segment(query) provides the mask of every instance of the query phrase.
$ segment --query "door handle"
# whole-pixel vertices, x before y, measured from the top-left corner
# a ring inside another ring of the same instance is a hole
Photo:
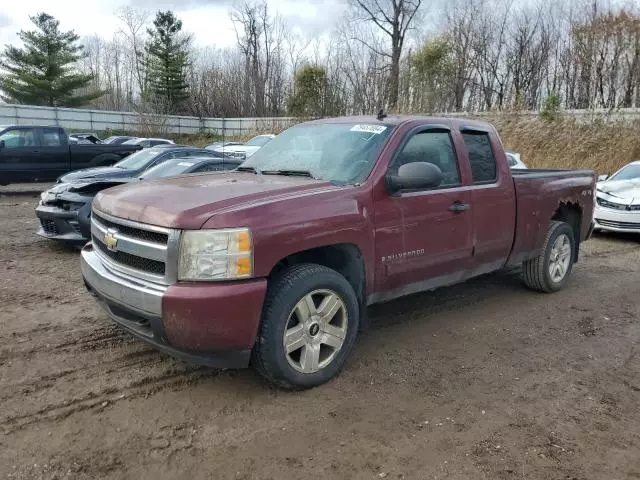
[[[460,202],[455,202],[447,209],[452,212],[457,213],[461,213],[465,211],[470,210],[471,206],[469,204]]]

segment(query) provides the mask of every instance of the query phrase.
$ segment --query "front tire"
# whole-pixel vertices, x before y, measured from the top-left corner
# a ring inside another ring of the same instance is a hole
[[[252,353],[252,364],[260,374],[273,384],[288,389],[302,389],[314,387],[326,382],[338,374],[356,339],[359,321],[359,303],[353,288],[344,276],[329,268],[313,264],[301,264],[288,268],[274,279],[269,286],[263,311],[260,331]]]
[[[562,289],[567,283],[572,270],[575,256],[575,242],[573,230],[568,223],[557,221],[552,221],[546,236],[543,252],[537,257],[523,263],[523,272],[522,277],[525,284],[531,289],[546,293],[556,292]]]

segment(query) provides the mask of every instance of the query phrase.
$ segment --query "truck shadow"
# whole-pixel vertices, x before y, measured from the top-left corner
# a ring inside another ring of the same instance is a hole
[[[481,301],[489,301],[495,296],[496,298],[508,291],[513,292],[527,292],[519,277],[520,270],[510,269],[478,277],[459,284],[430,291],[417,293],[382,304],[370,306],[367,311],[369,318],[371,330],[377,330],[401,323],[409,319],[419,318],[425,320],[445,310],[468,308]]]

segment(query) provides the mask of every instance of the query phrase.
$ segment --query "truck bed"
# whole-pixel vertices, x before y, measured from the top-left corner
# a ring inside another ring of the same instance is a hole
[[[516,265],[527,259],[537,256],[543,247],[548,225],[555,213],[561,209],[573,209],[580,214],[581,219],[575,227],[579,242],[587,238],[593,213],[595,189],[595,173],[590,170],[524,169],[511,171],[515,188],[517,201],[516,216],[516,226],[512,251],[508,264]]]
[[[512,176],[521,178],[526,177],[527,179],[536,178],[550,178],[554,177],[558,178],[575,177],[578,173],[579,176],[588,175],[593,175],[593,171],[589,170],[578,170],[556,169],[512,169],[511,172]]]

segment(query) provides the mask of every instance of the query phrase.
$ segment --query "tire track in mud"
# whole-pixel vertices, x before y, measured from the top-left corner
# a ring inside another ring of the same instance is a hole
[[[138,380],[134,380],[123,386],[107,386],[96,392],[88,392],[82,396],[50,404],[40,409],[12,416],[0,417],[0,430],[7,435],[33,424],[48,421],[53,421],[65,418],[73,414],[93,409],[99,411],[121,400],[144,397],[177,387],[195,384],[203,379],[212,377],[216,372],[210,369],[202,367],[178,367],[174,365],[157,375],[146,376]]]
[[[29,346],[23,349],[13,347],[9,349],[0,350],[0,362],[7,361],[17,357],[31,357],[37,354],[56,353],[65,353],[73,351],[76,346],[78,351],[97,350],[104,350],[115,346],[120,343],[125,342],[128,344],[136,343],[133,341],[129,342],[126,332],[116,331],[105,333],[101,335],[94,331],[85,336],[72,340],[67,340],[57,343],[52,341],[35,345],[27,340],[13,340],[19,345],[30,343]],[[66,331],[69,333],[77,333],[73,331]]]

